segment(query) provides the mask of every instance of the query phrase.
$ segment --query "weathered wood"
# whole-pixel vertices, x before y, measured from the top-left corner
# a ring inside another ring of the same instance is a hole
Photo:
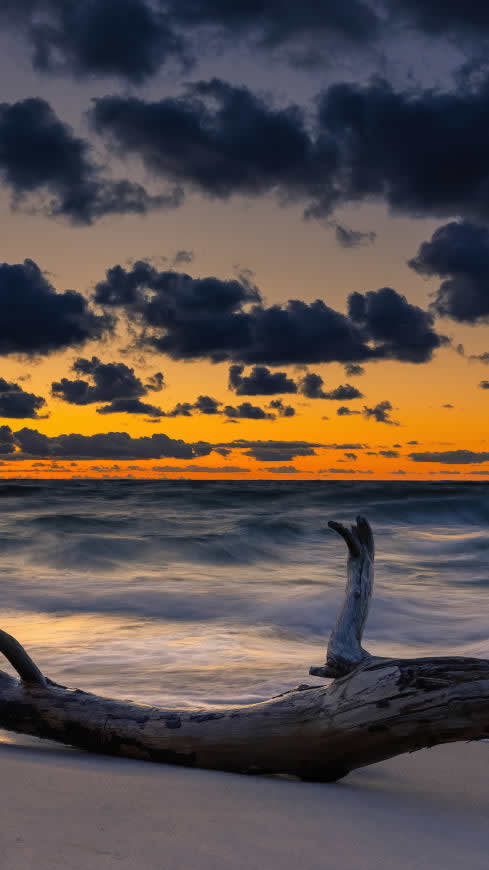
[[[369,657],[369,653],[362,648],[361,641],[373,590],[374,572],[374,556],[375,552],[373,535],[369,524],[363,517],[357,517],[357,523],[351,527],[351,531],[337,522],[331,521],[327,524],[343,537],[348,547],[347,570],[347,582],[343,604],[328,644],[326,666],[310,668],[310,675],[329,677],[338,677],[346,674]]]
[[[99,697],[79,690],[68,689],[44,678],[20,645],[8,635],[0,632],[0,649],[19,672],[20,680],[0,671],[0,728],[47,738],[93,751],[154,761],[248,773],[290,773],[311,780],[336,781],[354,769],[400,754],[440,743],[489,736],[489,660],[450,657],[409,659],[383,659],[371,656],[362,649],[361,640],[373,583],[373,538],[367,522],[360,518],[351,532],[338,524],[330,525],[343,536],[349,549],[347,593],[328,648],[327,667],[340,674],[330,685],[302,686],[259,704],[204,710],[179,710],[159,708]]]

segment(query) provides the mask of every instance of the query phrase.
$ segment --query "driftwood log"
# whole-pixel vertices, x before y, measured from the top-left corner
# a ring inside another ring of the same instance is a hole
[[[333,521],[328,524],[344,538],[348,549],[346,595],[328,645],[326,665],[309,669],[311,674],[334,680],[327,685],[301,686],[261,703],[210,710],[174,710],[109,699],[59,685],[44,676],[19,643],[5,632],[0,632],[0,650],[19,674],[19,680],[0,670],[0,727],[11,731],[47,738],[95,752],[183,765],[247,773],[287,773],[309,780],[336,781],[352,770],[403,753],[447,742],[489,737],[489,660],[459,657],[396,659],[374,657],[362,648],[361,640],[373,588],[374,543],[370,525],[360,516],[351,530]]]

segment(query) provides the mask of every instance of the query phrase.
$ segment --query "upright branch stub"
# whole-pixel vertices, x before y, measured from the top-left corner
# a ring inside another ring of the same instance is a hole
[[[348,550],[347,569],[347,581],[344,601],[328,644],[326,666],[310,668],[310,673],[315,676],[338,677],[346,675],[369,657],[369,653],[362,648],[361,640],[368,613],[373,586],[374,574],[374,540],[370,526],[365,518],[358,516],[355,524],[349,529],[341,524],[333,521],[328,522],[328,526],[340,534],[346,542]]]

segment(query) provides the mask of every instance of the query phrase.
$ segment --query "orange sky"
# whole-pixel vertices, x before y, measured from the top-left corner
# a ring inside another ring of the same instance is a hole
[[[27,426],[50,436],[73,432],[89,435],[97,432],[124,431],[134,437],[161,432],[187,442],[225,443],[234,439],[318,442],[315,454],[275,463],[255,461],[238,449],[223,457],[215,453],[192,461],[193,468],[245,468],[244,472],[215,472],[216,477],[286,479],[344,478],[375,479],[485,479],[489,463],[449,464],[412,462],[409,452],[455,450],[486,451],[489,391],[480,389],[479,382],[489,377],[488,367],[467,357],[489,350],[489,326],[470,327],[437,318],[436,330],[449,336],[453,344],[436,352],[433,361],[421,364],[381,361],[366,365],[363,377],[349,378],[338,363],[307,367],[322,376],[328,390],[350,381],[365,395],[347,404],[354,412],[388,399],[393,406],[392,417],[399,425],[386,425],[361,416],[337,417],[336,410],[343,402],[305,399],[302,395],[285,395],[281,398],[295,407],[295,417],[228,423],[222,415],[163,418],[156,425],[135,414],[97,415],[96,405],[75,406],[50,396],[51,381],[74,376],[70,370],[75,357],[97,355],[103,362],[124,361],[143,379],[157,370],[163,371],[166,387],[161,393],[152,393],[150,400],[168,411],[178,402],[193,402],[202,393],[227,404],[237,404],[237,396],[227,388],[229,363],[177,362],[161,355],[127,351],[127,336],[122,329],[115,338],[38,359],[3,358],[1,376],[46,399],[46,419],[0,419],[14,430]],[[268,305],[296,298],[309,302],[319,298],[338,311],[345,311],[348,294],[391,286],[413,303],[426,309],[440,280],[425,281],[406,264],[441,221],[391,216],[384,205],[368,203],[341,209],[334,217],[359,230],[376,229],[376,244],[345,250],[336,244],[332,230],[324,222],[303,220],[301,204],[281,207],[269,196],[253,199],[237,196],[221,203],[190,192],[182,209],[148,215],[104,218],[93,226],[81,227],[11,209],[6,191],[0,192],[0,219],[2,223],[2,261],[20,264],[27,256],[38,264],[58,291],[73,287],[87,296],[109,267],[142,259],[172,258],[178,249],[193,250],[195,259],[184,270],[193,276],[235,277],[240,269],[250,269]],[[55,468],[48,460],[13,461],[4,455],[0,468],[2,477],[126,476],[143,477],[179,476],[209,478],[213,473],[188,470],[189,462],[170,459],[139,461],[58,461]],[[13,100],[36,94],[50,101],[65,118],[86,132],[83,114],[93,93],[108,93],[108,84],[44,78],[31,69],[27,56],[21,54],[7,70]],[[299,69],[280,92],[284,98],[318,90],[312,74]],[[155,96],[176,87],[158,78],[145,88],[146,96]],[[241,397],[265,408],[273,396]],[[292,366],[278,368],[297,380],[304,374]],[[269,83],[278,86],[283,81],[269,68]],[[363,447],[330,449],[329,444],[359,444]],[[279,466],[293,466],[297,472],[273,473]],[[399,456],[385,457],[379,451],[394,450]],[[465,347],[465,357],[455,350],[459,342]],[[242,70],[227,71],[239,79]]]

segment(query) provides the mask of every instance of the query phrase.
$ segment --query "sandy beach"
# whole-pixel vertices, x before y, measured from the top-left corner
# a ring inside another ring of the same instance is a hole
[[[0,769],[3,786],[0,844],[1,870],[103,870],[114,867],[135,870],[171,870],[178,868],[249,870],[327,870],[341,867],[359,870],[419,870],[426,867],[435,870],[486,869],[489,840],[489,745],[485,743],[452,744],[406,755],[355,772],[336,785],[313,784],[277,778],[251,777],[99,757],[47,744],[28,745],[0,744]]]

